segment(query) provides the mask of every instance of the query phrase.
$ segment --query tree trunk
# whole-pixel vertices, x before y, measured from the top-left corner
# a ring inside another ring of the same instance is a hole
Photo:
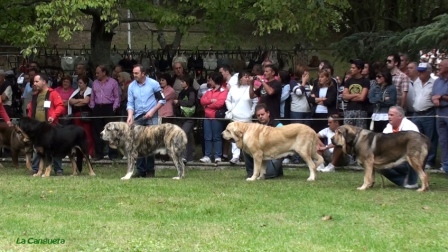
[[[171,44],[168,44],[166,40],[165,34],[162,29],[158,29],[157,34],[157,40],[159,44],[161,49],[172,52],[176,51],[179,47],[180,47],[183,36],[184,35],[178,27],[176,30],[176,32],[173,41]]]
[[[101,64],[110,67],[112,63],[110,57],[110,50],[114,33],[106,31],[106,21],[101,20],[99,16],[93,16],[93,20],[91,28],[91,53],[89,61],[90,66],[94,69]]]

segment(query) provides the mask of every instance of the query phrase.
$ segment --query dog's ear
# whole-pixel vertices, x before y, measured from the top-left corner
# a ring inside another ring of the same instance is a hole
[[[237,140],[241,139],[242,139],[243,135],[243,132],[240,130],[235,130],[234,133],[234,135],[239,139]],[[236,140],[238,139],[234,139]]]
[[[352,143],[354,140],[356,136],[356,131],[350,126],[344,126],[339,128],[341,128],[341,133],[344,137],[346,143]]]

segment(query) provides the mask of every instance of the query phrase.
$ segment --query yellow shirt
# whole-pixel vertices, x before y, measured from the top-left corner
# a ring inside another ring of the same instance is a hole
[[[40,92],[38,95],[37,100],[37,104],[35,114],[35,119],[39,121],[44,122],[46,121],[44,104],[46,95],[46,92]]]

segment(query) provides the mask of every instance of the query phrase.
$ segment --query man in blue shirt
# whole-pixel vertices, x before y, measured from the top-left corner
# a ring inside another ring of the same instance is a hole
[[[142,65],[135,65],[133,71],[134,81],[129,85],[128,92],[128,97],[127,110],[128,114],[127,121],[128,125],[154,125],[158,124],[158,115],[157,111],[166,103],[165,98],[157,81],[146,76],[145,69]],[[136,163],[137,171],[133,177],[154,177],[155,173],[154,169],[155,163],[154,155],[151,156],[138,158]]]
[[[432,101],[436,109],[436,114],[439,116],[436,121],[437,125],[437,129],[439,137],[439,144],[441,149],[441,153],[442,169],[448,174],[448,114],[448,58],[439,63],[439,77],[434,83],[432,93]]]

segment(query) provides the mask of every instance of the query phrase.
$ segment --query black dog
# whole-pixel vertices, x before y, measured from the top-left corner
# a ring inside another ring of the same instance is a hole
[[[51,166],[51,161],[53,157],[57,157],[62,158],[68,155],[71,161],[73,169],[73,175],[77,175],[77,173],[82,171],[82,161],[84,157],[88,166],[90,175],[95,175],[88,155],[87,138],[83,128],[75,125],[59,126],[53,126],[46,122],[41,122],[28,117],[20,118],[19,126],[22,131],[26,133],[33,144],[36,151],[41,158],[38,172],[33,176],[41,176],[46,177],[50,176]],[[45,174],[42,174],[44,165],[46,168]],[[77,159],[75,163],[75,155]]]

